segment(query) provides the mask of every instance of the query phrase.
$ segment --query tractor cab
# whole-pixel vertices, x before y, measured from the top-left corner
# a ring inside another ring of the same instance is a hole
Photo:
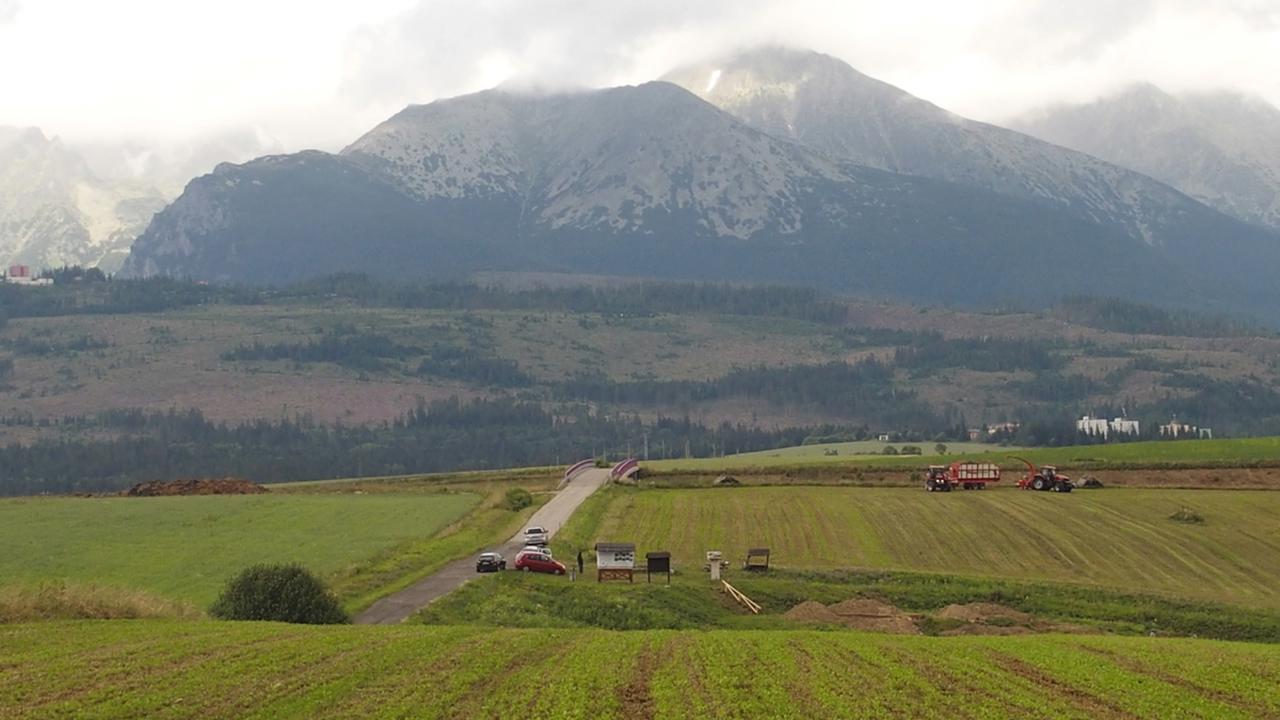
[[[1049,465],[1041,466],[1038,470],[1028,461],[1022,458],[1014,458],[1022,461],[1027,467],[1027,473],[1018,483],[1019,488],[1039,491],[1070,492],[1074,489],[1074,485],[1069,477],[1059,472],[1056,466]]]
[[[948,473],[948,466],[936,465],[932,465],[927,468],[925,476],[925,486],[927,491],[932,492],[938,491],[943,492],[950,491],[952,487]]]

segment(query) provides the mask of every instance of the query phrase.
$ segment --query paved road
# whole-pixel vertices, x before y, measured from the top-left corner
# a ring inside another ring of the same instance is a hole
[[[429,603],[451,592],[475,577],[474,555],[447,564],[443,568],[406,589],[379,600],[354,619],[355,624],[392,624],[401,622]],[[568,520],[581,503],[608,480],[609,469],[589,469],[577,477],[534,513],[525,526],[543,526],[552,537]],[[523,529],[497,550],[509,561],[513,562],[515,553],[523,544]]]

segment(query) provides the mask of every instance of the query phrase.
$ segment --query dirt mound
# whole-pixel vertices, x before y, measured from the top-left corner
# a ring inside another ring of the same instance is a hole
[[[900,634],[919,634],[919,630],[913,617],[892,605],[878,600],[863,598],[853,598],[827,607],[841,625],[859,630]]]
[[[269,492],[265,487],[244,479],[227,477],[219,479],[191,479],[171,481],[155,481],[140,483],[121,493],[123,496],[136,497],[202,495],[257,494]]]
[[[803,622],[818,622],[832,624],[838,624],[842,621],[824,605],[815,601],[805,601],[795,606],[784,614],[786,619]]]
[[[967,604],[955,604],[949,605],[936,614],[937,619],[958,620],[968,623],[981,623],[986,624],[997,618],[1007,624],[1024,625],[1029,623],[1034,619],[1031,615],[1005,606],[993,603],[969,603]]]
[[[830,611],[839,616],[876,617],[890,617],[902,614],[900,610],[894,606],[877,600],[861,598],[854,598],[829,606]]]
[[[967,623],[961,626],[939,633],[944,636],[976,635],[987,636],[1005,636],[1030,634],[1033,629],[1022,626],[995,626],[976,623]]]

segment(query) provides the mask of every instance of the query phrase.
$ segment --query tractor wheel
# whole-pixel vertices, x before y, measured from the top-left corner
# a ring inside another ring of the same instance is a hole
[[[1043,491],[1047,489],[1046,486],[1047,484],[1044,478],[1037,476],[1032,483],[1032,489],[1039,491]]]
[[[934,492],[936,489],[934,480],[930,479],[926,481],[926,490],[929,492]]]
[[[1062,483],[1061,485],[1060,492],[1068,493],[1072,491],[1073,487],[1070,483]]]

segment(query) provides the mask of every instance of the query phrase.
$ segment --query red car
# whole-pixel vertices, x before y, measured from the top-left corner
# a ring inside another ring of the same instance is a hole
[[[566,566],[553,559],[550,555],[543,553],[526,551],[519,554],[516,558],[514,568],[527,572],[537,572],[561,575],[566,573]]]

